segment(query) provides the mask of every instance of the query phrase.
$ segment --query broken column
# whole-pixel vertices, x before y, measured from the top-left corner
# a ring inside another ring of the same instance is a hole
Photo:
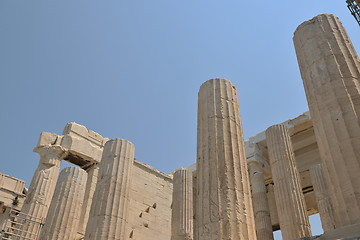
[[[87,174],[87,179],[85,193],[84,201],[81,212],[80,219],[79,228],[79,232],[84,234],[85,233],[86,227],[89,217],[90,210],[96,185],[97,184],[99,168],[98,164],[94,164],[94,165],[90,167],[86,170]]]
[[[270,215],[270,211],[267,198],[267,192],[266,187],[264,182],[263,167],[265,160],[259,155],[255,154],[250,158],[247,159],[248,163],[250,179],[253,201],[253,205],[255,221],[255,227],[258,240],[273,240],[273,233],[271,220]]]
[[[360,113],[360,62],[357,54],[344,28],[338,18],[332,15],[323,14],[301,24],[294,33],[294,42],[299,66],[302,77],[319,149],[325,173],[334,210],[336,227],[343,226],[360,222],[360,129],[359,125]]]
[[[192,174],[188,170],[184,169],[180,169],[174,172],[173,179],[173,193],[172,200],[173,198],[172,207],[172,218],[171,223],[172,233],[171,240],[193,240],[193,207]]]
[[[246,161],[242,128],[236,87],[229,80],[216,78],[205,82],[200,88],[198,96],[198,118],[197,153],[197,203],[196,222],[197,230],[195,239],[200,240],[223,239],[241,240],[256,239],[247,165]]]
[[[53,197],[50,205],[45,224],[41,232],[39,240],[59,240],[57,239],[71,240],[75,239],[77,235],[79,223],[82,204],[83,204],[87,174],[85,171],[77,167],[66,167],[61,172],[58,179]]]
[[[129,238],[128,237],[130,233],[126,232],[126,227],[128,215],[130,177],[131,177],[132,170],[134,159],[134,145],[129,141],[122,139],[113,139],[105,143],[99,171],[98,180],[94,194],[89,216],[89,220],[86,228],[85,239],[92,240],[117,240]]]
[[[67,154],[66,150],[60,146],[39,146],[33,150],[40,154],[40,161],[32,179],[26,198],[21,210],[22,213],[30,215],[34,219],[39,220],[46,217],[50,203],[54,193],[55,187],[59,172],[60,168],[61,162]],[[23,237],[34,237],[38,232],[38,225],[29,222],[24,226]]]
[[[321,164],[316,164],[310,168],[310,175],[314,190],[318,206],[320,216],[322,225],[324,231],[330,230],[335,228],[335,222],[333,213],[333,209],[331,201],[328,190],[328,188],[323,170]]]
[[[271,166],[272,176],[274,183],[274,189],[282,236],[284,240],[289,240],[299,238],[312,236],[308,217],[306,211],[306,206],[300,183],[300,177],[297,168],[291,140],[287,127],[281,124],[269,127],[266,131],[266,137]]]

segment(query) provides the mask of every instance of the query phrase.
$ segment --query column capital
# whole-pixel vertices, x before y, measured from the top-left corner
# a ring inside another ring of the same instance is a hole
[[[63,160],[64,159],[65,159],[68,154],[68,150],[65,148],[61,146],[57,145],[52,145],[50,146],[45,146],[35,147],[33,150],[33,152],[35,152],[39,154],[41,158],[42,157],[49,158],[51,156],[55,157],[55,156]]]
[[[262,167],[267,167],[268,165],[268,164],[264,157],[261,155],[257,153],[253,154],[252,156],[248,157],[247,158],[247,162],[248,166],[254,165],[258,165]]]
[[[254,164],[261,165],[261,167],[269,167],[269,165],[265,158],[263,154],[263,150],[261,148],[257,143],[249,141],[248,141],[246,142],[245,143],[245,149],[246,153],[247,163],[249,167]]]

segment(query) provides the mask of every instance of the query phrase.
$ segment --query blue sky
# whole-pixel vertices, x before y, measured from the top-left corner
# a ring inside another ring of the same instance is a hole
[[[36,1],[0,0],[0,76],[1,136],[2,155],[0,171],[24,180],[28,186],[38,163],[39,156],[31,151],[36,145],[40,132],[45,131],[61,134],[67,122],[76,122],[109,138],[124,138],[134,142],[136,158],[166,173],[182,166],[187,166],[195,162],[196,156],[197,93],[201,84],[210,78],[223,77],[233,82],[238,89],[245,139],[264,130],[269,126],[300,115],[308,109],[292,41],[293,32],[300,23],[322,13],[332,13],[340,18],[359,53],[360,28],[348,11],[345,1],[326,0],[278,1],[188,1],[151,1],[147,0],[119,1],[108,0]]]

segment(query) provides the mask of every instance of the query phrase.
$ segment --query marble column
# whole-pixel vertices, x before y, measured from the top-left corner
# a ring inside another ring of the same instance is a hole
[[[67,151],[60,146],[42,146],[34,149],[34,153],[35,152],[39,153],[40,157],[40,161],[32,179],[27,195],[21,210],[22,213],[30,215],[33,219],[39,220],[46,217],[50,204],[52,198],[54,193],[56,183],[60,169],[61,162],[67,155]],[[39,226],[37,224],[33,224],[30,222],[24,226],[23,237],[34,237],[34,234],[37,234]]]
[[[360,118],[360,62],[357,54],[344,28],[338,18],[332,15],[323,14],[301,24],[294,33],[294,42],[300,70],[306,94],[324,170],[328,185],[331,199],[333,204],[336,227],[346,226],[360,221],[360,130],[359,124]]]
[[[216,78],[205,82],[200,88],[198,96],[198,122],[197,145],[197,195],[196,212],[197,240],[223,240],[228,239],[235,240],[256,239],[255,227],[253,213],[248,172],[245,153],[243,135],[236,87],[228,80]]]
[[[174,173],[173,178],[172,215],[171,226],[172,224],[172,233],[171,240],[193,240],[193,208],[192,173],[185,169],[179,169]]]
[[[66,167],[61,172],[58,179],[53,197],[50,205],[45,224],[40,235],[39,240],[56,240],[60,239],[65,240],[72,240],[76,238],[77,234],[80,217],[81,209],[83,203],[87,176],[86,172],[78,167]]]
[[[275,196],[274,189],[274,183],[268,183],[270,184],[266,185],[267,191],[267,196],[269,208],[271,208],[270,215],[271,219],[271,223],[276,225],[279,224],[279,221],[277,208]]]
[[[117,138],[107,141],[104,147],[102,158],[99,171],[98,180],[95,190],[85,234],[85,239],[90,240],[121,240],[125,239],[130,235],[126,231],[128,215],[128,211],[130,186],[130,179],[132,175],[132,171],[134,160],[134,153],[135,149],[133,144],[126,140]]]
[[[306,211],[306,206],[300,183],[300,177],[297,168],[291,140],[287,127],[281,124],[269,127],[266,131],[266,137],[271,166],[272,176],[274,183],[274,190],[281,230],[283,239],[288,240],[299,238],[312,236],[308,217]]]
[[[331,200],[329,195],[328,188],[323,170],[321,164],[316,164],[310,168],[310,175],[314,190],[318,206],[320,216],[322,225],[324,231],[327,231],[335,228],[335,222]]]
[[[78,229],[79,232],[84,234],[89,217],[90,210],[93,198],[94,193],[96,186],[98,178],[99,166],[95,164],[86,170],[87,174],[87,181],[86,185],[84,201],[83,204],[80,217],[79,230]]]
[[[263,163],[265,160],[261,158],[261,156],[255,155],[248,159],[248,163],[250,180],[252,193],[253,205],[255,220],[255,226],[257,238],[259,240],[273,240],[273,233],[269,207],[267,197],[267,192],[266,187],[264,182],[263,167]]]

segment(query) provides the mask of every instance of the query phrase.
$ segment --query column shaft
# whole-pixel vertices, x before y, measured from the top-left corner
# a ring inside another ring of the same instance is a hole
[[[271,183],[266,186],[267,190],[267,196],[269,208],[271,208],[270,215],[271,219],[271,223],[274,224],[279,224],[279,220],[277,208],[275,196],[274,189],[274,183]]]
[[[56,240],[60,239],[65,240],[72,240],[76,238],[79,223],[82,204],[84,199],[85,187],[87,175],[85,171],[77,167],[67,167],[61,171],[55,190],[54,196],[51,202],[44,227],[43,228],[39,240]]]
[[[255,219],[255,225],[257,237],[258,240],[273,240],[273,234],[269,207],[266,192],[267,194],[266,187],[264,181],[264,177],[263,173],[262,164],[258,162],[252,161],[248,163],[249,169],[250,180],[252,192],[254,213]]]
[[[173,178],[173,191],[172,214],[172,235],[171,240],[193,240],[193,207],[192,174],[188,170],[184,169],[179,169],[174,173]]]
[[[85,238],[89,240],[120,240],[127,239],[130,233],[126,232],[126,229],[128,214],[130,183],[134,159],[134,145],[129,141],[122,139],[113,139],[105,143],[99,171],[99,175],[90,211],[90,215],[85,234]]]
[[[87,180],[85,192],[84,200],[80,217],[79,230],[79,232],[84,234],[86,229],[86,227],[89,217],[90,210],[93,198],[94,193],[96,186],[98,178],[99,166],[95,164],[87,170]]]
[[[328,184],[331,199],[333,204],[336,227],[352,224],[360,221],[360,131],[359,123],[360,119],[360,61],[346,32],[339,19],[332,15],[323,14],[316,17],[300,25],[294,33],[294,43],[310,111],[325,174]]]
[[[202,85],[199,92],[198,117],[197,164],[197,189],[198,193],[197,198],[196,211],[197,240],[219,240],[228,239],[235,240],[256,239],[250,191],[250,187],[244,145],[237,91],[234,85],[230,82],[224,79],[211,79]]]
[[[316,164],[310,168],[310,175],[313,185],[320,215],[322,226],[324,231],[330,230],[335,228],[335,222],[331,200],[329,195],[328,188],[323,170],[321,164]]]
[[[270,160],[272,175],[274,183],[274,189],[280,224],[282,235],[284,240],[288,240],[311,236],[311,231],[308,217],[306,211],[306,206],[300,183],[300,177],[297,168],[291,140],[286,126],[282,125],[274,125],[267,129],[266,136]]]
[[[22,213],[30,215],[34,219],[38,220],[46,217],[54,191],[60,168],[61,162],[66,155],[66,151],[62,147],[58,146],[47,146],[45,147],[39,147],[34,149],[34,152],[40,153],[40,161],[32,179],[27,195],[21,210]],[[39,226],[30,222],[24,226],[23,237],[34,237],[34,234],[37,234]]]

